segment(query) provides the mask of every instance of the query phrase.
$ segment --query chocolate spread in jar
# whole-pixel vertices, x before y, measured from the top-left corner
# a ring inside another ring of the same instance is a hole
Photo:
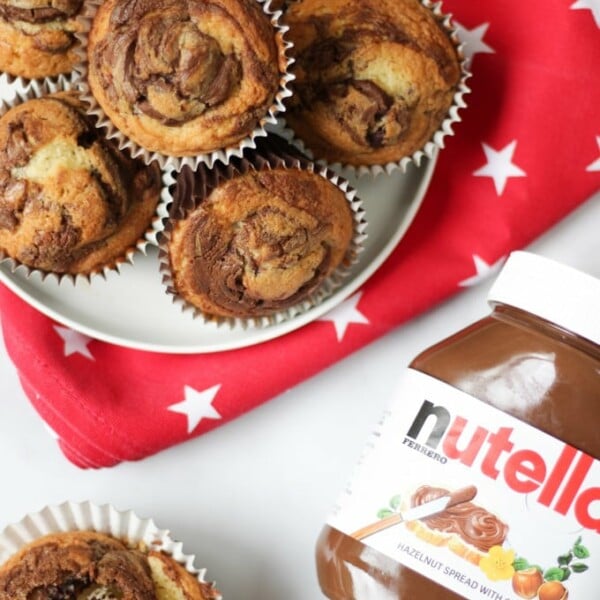
[[[494,309],[490,315],[425,351],[414,359],[410,368],[439,380],[564,442],[597,460],[600,456],[600,331],[598,319],[588,330],[577,295],[565,295],[572,290],[561,282],[564,267],[525,253],[513,253],[499,280],[511,269],[531,270],[531,301],[518,299],[514,306],[489,294]],[[322,590],[328,598],[338,600],[388,599],[411,600],[458,600],[464,597],[327,524],[322,531],[317,546],[317,572]],[[534,315],[535,298],[545,294],[543,282],[538,286],[536,267],[541,265],[546,276],[558,267],[551,289],[562,289],[561,297],[556,298],[557,311],[543,309]],[[587,302],[600,302],[600,282],[577,272],[583,279]]]

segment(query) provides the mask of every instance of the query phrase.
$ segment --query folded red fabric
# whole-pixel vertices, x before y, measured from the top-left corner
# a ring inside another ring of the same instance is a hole
[[[136,351],[93,340],[51,321],[0,285],[0,308],[6,346],[32,404],[55,433],[67,458],[81,467],[101,467],[141,458],[206,432],[242,414],[332,364],[443,299],[489,274],[511,250],[523,247],[600,189],[600,134],[598,116],[600,101],[600,72],[597,61],[600,38],[600,0],[567,0],[543,5],[513,0],[480,3],[467,0],[446,0],[443,10],[452,13],[473,63],[468,106],[441,156],[430,188],[421,209],[405,238],[387,261],[359,291],[326,316],[294,332],[261,345],[222,353],[180,356]]]

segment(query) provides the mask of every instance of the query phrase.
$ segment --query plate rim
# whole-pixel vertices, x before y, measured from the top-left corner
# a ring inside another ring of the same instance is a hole
[[[291,333],[316,320],[343,302],[361,287],[379,268],[391,254],[405,235],[419,210],[429,187],[438,159],[439,152],[434,152],[432,156],[418,166],[412,164],[408,167],[423,169],[423,173],[401,224],[373,260],[354,276],[350,278],[328,298],[305,312],[283,322],[263,327],[254,327],[255,335],[232,342],[221,342],[209,344],[184,344],[178,345],[148,342],[143,342],[125,337],[120,337],[89,326],[56,311],[26,291],[0,266],[0,281],[25,302],[49,318],[58,323],[93,339],[130,349],[147,352],[176,355],[217,353],[246,348],[264,343]],[[387,177],[383,173],[377,177]]]

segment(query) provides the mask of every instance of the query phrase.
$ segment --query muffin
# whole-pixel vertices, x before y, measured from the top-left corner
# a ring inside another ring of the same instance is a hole
[[[143,544],[130,545],[109,535],[90,531],[74,531],[49,534],[29,543],[0,567],[0,600],[28,600],[32,598],[71,600],[211,600],[218,598],[218,593],[210,584],[201,582],[170,556],[160,551],[149,549]]]
[[[91,94],[102,110],[120,132],[144,150],[174,157],[186,157],[239,146],[267,116],[275,101],[284,65],[281,37],[260,4],[255,0],[107,0],[98,7],[89,32],[87,81]]]
[[[305,301],[314,303],[317,291],[335,271],[349,265],[355,257],[355,221],[360,219],[350,202],[354,192],[347,193],[324,173],[315,172],[310,163],[287,156],[287,160],[264,152],[212,171],[202,166],[196,173],[184,166],[174,186],[174,202],[162,247],[167,259],[169,290],[206,317],[244,319],[256,319],[284,311]]]
[[[382,165],[410,156],[430,140],[448,113],[461,78],[461,66],[455,45],[434,13],[416,0],[299,0],[289,4],[283,22],[290,27],[288,36],[293,45],[292,54],[296,61],[293,69],[296,79],[286,113],[287,123],[318,159],[355,166]]]
[[[222,597],[214,586],[188,570],[170,554],[152,548],[141,542],[132,542],[94,531],[67,531],[47,534],[26,544],[0,567],[0,600],[29,600],[33,599],[76,600],[217,600]]]
[[[160,170],[157,166],[148,167],[123,155],[101,137],[92,120],[86,116],[84,107],[75,92],[60,92],[39,98],[32,98],[8,110],[0,119],[0,256],[8,257],[33,269],[62,274],[90,274],[118,264],[134,249],[152,223],[161,191]]]
[[[29,79],[37,79],[70,73],[78,59],[75,49],[77,44],[75,34],[81,30],[77,17],[83,5],[83,0],[0,0],[0,70],[13,76]]]

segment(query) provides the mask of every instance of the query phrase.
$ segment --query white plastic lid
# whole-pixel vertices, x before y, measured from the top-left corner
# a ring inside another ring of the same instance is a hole
[[[600,280],[582,272],[550,259],[526,252],[518,251],[511,253],[488,294],[488,303],[493,304],[499,303],[521,309],[535,315],[594,343],[600,346]]]

